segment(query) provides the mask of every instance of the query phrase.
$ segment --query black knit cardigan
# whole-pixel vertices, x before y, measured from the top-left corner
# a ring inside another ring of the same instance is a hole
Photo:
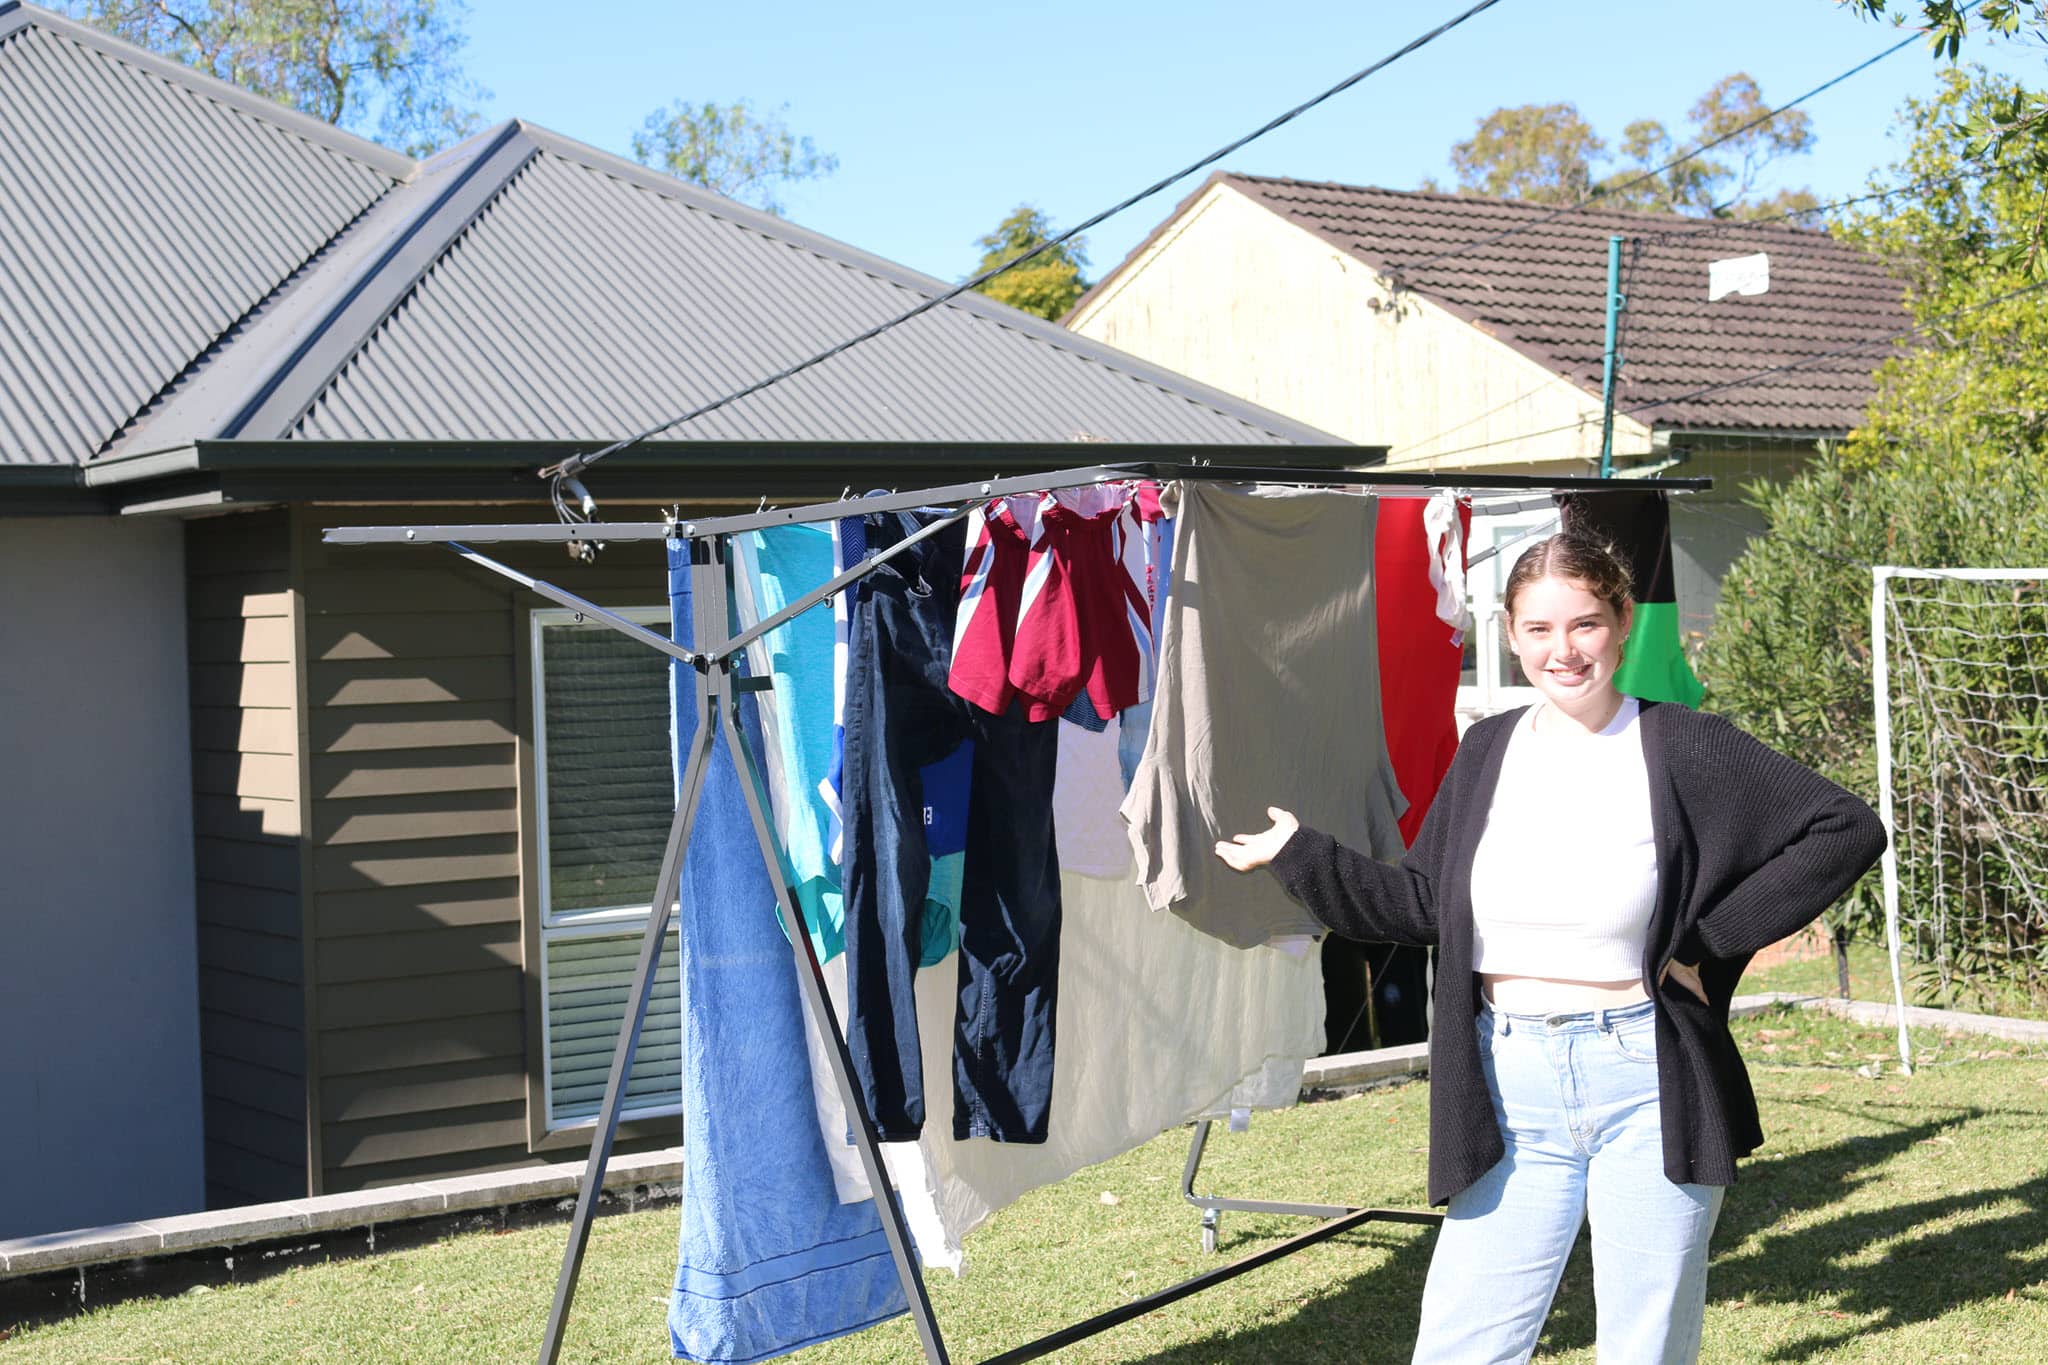
[[[1730,999],[1751,955],[1811,922],[1874,864],[1886,844],[1882,823],[1862,800],[1712,715],[1645,701],[1640,714],[1658,862],[1658,893],[1642,971],[1655,1005],[1665,1174],[1674,1182],[1726,1185],[1735,1179],[1735,1161],[1762,1142],[1754,1093],[1727,1024]],[[1488,1171],[1504,1154],[1477,1051],[1470,871],[1519,709],[1471,726],[1409,852],[1399,864],[1381,863],[1305,826],[1288,841],[1270,866],[1288,891],[1333,932],[1361,940],[1437,947],[1434,1027],[1430,1041],[1431,1097],[1428,1186],[1430,1202],[1441,1206]],[[1699,963],[1707,1004],[1675,982],[1656,983],[1673,957]]]

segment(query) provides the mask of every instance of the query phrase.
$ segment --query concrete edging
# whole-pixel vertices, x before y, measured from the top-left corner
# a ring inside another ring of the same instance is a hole
[[[0,1241],[0,1277],[47,1273],[111,1261],[283,1241],[396,1222],[493,1209],[574,1201],[587,1163],[578,1161],[440,1179],[382,1188],[184,1215]],[[614,1156],[607,1165],[603,1187],[608,1193],[632,1195],[636,1204],[680,1197],[682,1149],[677,1147],[649,1153]]]

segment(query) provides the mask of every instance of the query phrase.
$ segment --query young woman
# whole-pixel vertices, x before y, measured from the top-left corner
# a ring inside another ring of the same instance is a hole
[[[1711,715],[1625,697],[1613,685],[1632,618],[1627,565],[1607,545],[1568,532],[1538,543],[1515,565],[1504,592],[1509,642],[1541,703],[1472,725],[1405,861],[1385,865],[1337,844],[1276,806],[1271,828],[1217,844],[1217,854],[1240,872],[1268,865],[1291,894],[1332,931],[1354,938],[1437,947],[1428,1196],[1447,1209],[1427,1280],[1416,1362],[1527,1361],[1582,1220],[1591,1215],[1599,1355],[1604,1364],[1696,1360],[1704,1305],[1707,1244],[1736,1160],[1762,1142],[1754,1096],[1726,1023],[1729,1001],[1751,955],[1813,920],[1876,861],[1885,843],[1881,822],[1861,800]]]

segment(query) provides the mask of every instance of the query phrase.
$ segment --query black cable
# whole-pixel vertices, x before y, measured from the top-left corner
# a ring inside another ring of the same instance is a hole
[[[1015,258],[978,275],[945,292],[802,361],[669,420],[586,455],[576,455],[538,472],[542,477],[557,479],[575,476],[607,456],[762,391],[946,303],[1052,249],[1218,161],[1425,46],[1501,1],[1480,0],[1460,13],[1320,93],[1187,166]]]
[[[1637,264],[1644,244],[1664,245],[1835,210],[1876,199],[1884,199],[2010,169],[2028,158],[2020,157],[1986,164],[1981,161],[1967,169],[1830,202],[1759,218],[1713,220],[1695,228],[1670,230],[1631,238],[1630,279]],[[1404,445],[1392,459],[1396,465],[1409,462],[1410,452],[1536,395],[1553,383],[1570,383],[1562,376],[1555,376],[1487,410]],[[1630,326],[1630,310],[1624,308],[1622,328]],[[1618,337],[1617,354],[1625,350]],[[1463,450],[1484,448],[1474,445]],[[1625,284],[1623,294],[1630,292]]]
[[[2017,166],[2024,157],[1988,164],[1977,164],[1968,169],[1870,192],[1839,200],[1755,218],[1733,218],[1708,220],[1698,227],[1674,228],[1663,232],[1646,234],[1640,240],[1659,245],[1786,221],[1790,219],[1824,213],[1876,199],[1885,199],[1971,178],[1988,175]]]
[[[1643,401],[1625,409],[1617,408],[1617,415],[1629,415],[1655,408],[1679,404],[1731,388],[1745,387],[1776,374],[1803,369],[1823,361],[1903,340],[1923,331],[2048,288],[2048,279],[2014,289],[1892,333],[1857,341],[1847,345],[1710,384],[1680,394]],[[1576,421],[1545,429],[1521,433],[1450,450],[1430,457],[1432,461],[1504,444],[1577,429],[1584,423]]]
[[[1446,251],[1420,262],[1391,268],[1389,273],[1396,281],[1457,256],[1529,231],[1648,181],[1788,111],[1915,43],[1921,37],[1917,32],[1790,101],[1662,165],[1619,184],[1598,187],[1574,203],[1558,207],[1530,221]]]

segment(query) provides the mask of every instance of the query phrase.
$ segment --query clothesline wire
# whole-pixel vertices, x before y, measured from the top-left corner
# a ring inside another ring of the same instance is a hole
[[[605,457],[763,391],[947,303],[1001,275],[1059,247],[1089,229],[1155,195],[1286,124],[1432,42],[1501,1],[1479,0],[1468,8],[1291,109],[1022,254],[981,273],[905,311],[783,369],[668,420],[585,455],[575,455],[538,472],[560,486]],[[556,506],[566,515],[565,506],[558,497]]]
[[[2048,279],[2003,292],[1993,297],[1914,324],[1895,332],[1866,339],[1705,385],[1680,394],[1643,401],[1616,410],[1616,415],[1631,415],[1655,408],[1680,404],[1732,388],[1747,387],[1775,375],[1805,369],[1826,361],[1904,340],[1919,333],[2047,288]],[[1534,431],[1522,432],[1441,452],[1430,456],[1432,461],[1502,445],[1578,429],[1585,423],[1573,421]],[[1389,470],[1403,467],[1394,463]]]
[[[1558,206],[1526,222],[1446,250],[1420,262],[1391,267],[1387,272],[1399,286],[1407,277],[1474,250],[1511,238],[1585,209],[1657,177],[1780,116],[1871,67],[1920,40],[1918,31],[1793,99],[1658,166],[1617,184],[1599,186],[1571,204]]]

